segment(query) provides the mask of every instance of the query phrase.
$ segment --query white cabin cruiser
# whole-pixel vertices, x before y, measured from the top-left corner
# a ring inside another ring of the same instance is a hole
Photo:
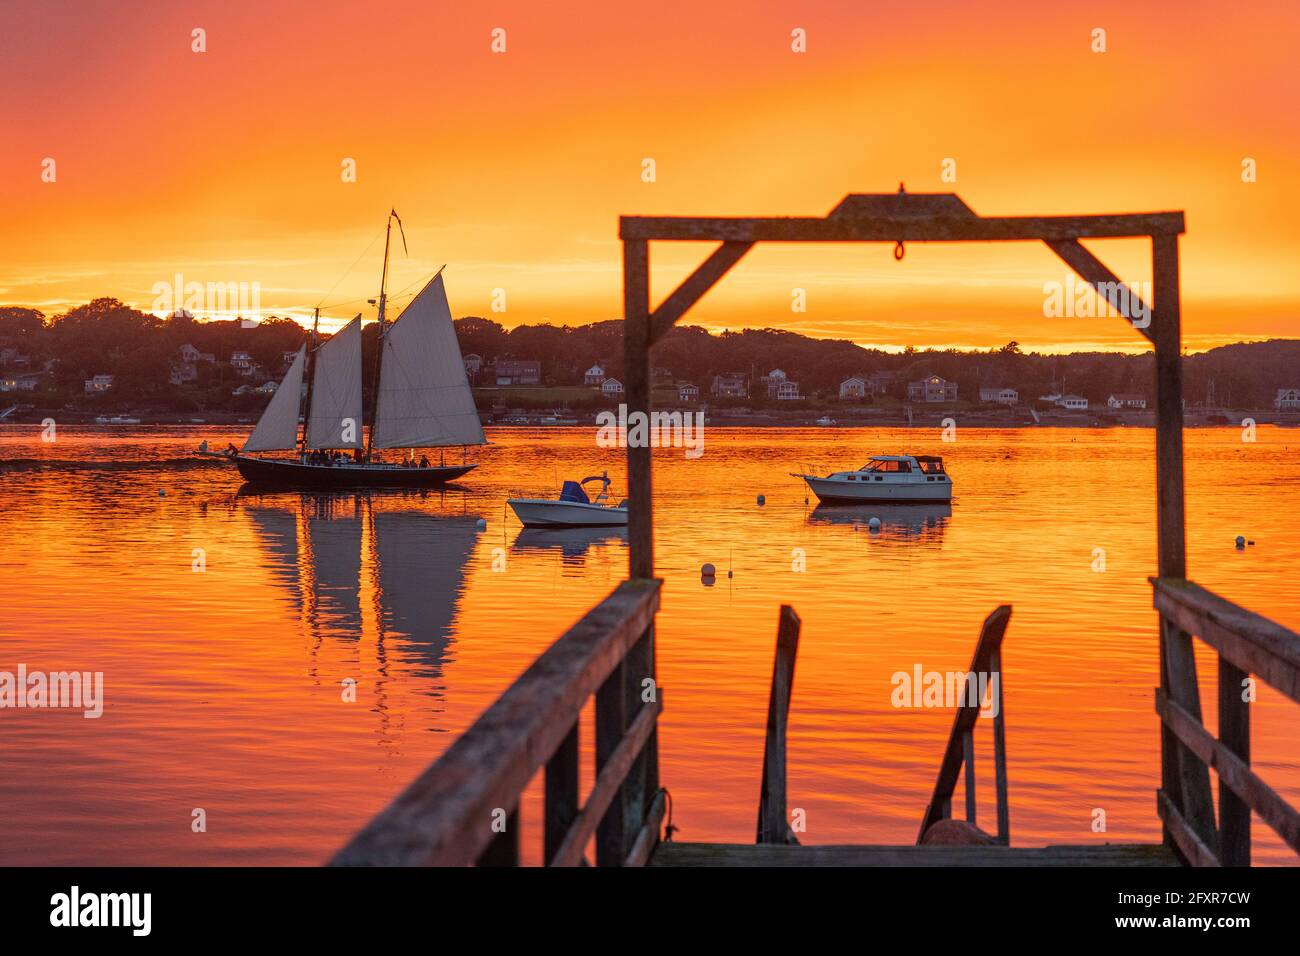
[[[941,458],[930,456],[873,456],[866,465],[855,471],[836,472],[824,477],[802,474],[792,475],[804,480],[821,502],[831,504],[848,504],[870,502],[915,503],[949,502],[952,496],[952,481],[945,471]]]
[[[616,507],[606,504],[611,479],[605,474],[584,478],[581,482],[565,481],[558,499],[515,498],[507,501],[524,526],[530,528],[555,527],[606,527],[626,525],[628,512],[626,499]],[[593,501],[585,490],[586,484],[600,482],[603,486]]]

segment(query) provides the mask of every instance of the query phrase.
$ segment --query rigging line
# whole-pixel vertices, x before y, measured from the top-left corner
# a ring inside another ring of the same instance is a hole
[[[370,242],[352,264],[348,267],[322,299],[316,308],[323,308],[324,302],[338,287],[341,283],[373,246],[382,231],[374,236]]]

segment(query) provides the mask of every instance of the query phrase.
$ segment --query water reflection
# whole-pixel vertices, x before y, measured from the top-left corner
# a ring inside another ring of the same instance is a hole
[[[465,570],[479,538],[478,517],[442,495],[364,493],[255,495],[242,490],[235,500],[252,522],[263,551],[265,568],[287,596],[317,648],[327,639],[354,641],[373,637],[377,663],[384,665],[390,640],[400,640],[409,663],[415,663],[421,676],[439,676],[444,666],[455,618],[465,587]]]
[[[571,566],[583,566],[589,550],[594,547],[598,549],[607,548],[615,543],[628,541],[626,527],[611,528],[555,528],[551,529],[523,528],[516,536],[511,545],[511,551],[519,553],[559,553],[564,564]]]
[[[941,541],[952,514],[951,503],[889,504],[836,505],[819,504],[808,516],[808,522],[814,524],[850,525],[855,530],[869,530],[872,518],[880,519],[880,530],[873,533],[873,539],[884,541],[923,541],[937,543]]]

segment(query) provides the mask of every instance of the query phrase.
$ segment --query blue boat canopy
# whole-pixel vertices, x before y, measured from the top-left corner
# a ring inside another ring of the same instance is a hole
[[[590,503],[590,499],[580,484],[574,481],[566,480],[563,483],[559,498],[560,501],[564,501],[580,503]]]

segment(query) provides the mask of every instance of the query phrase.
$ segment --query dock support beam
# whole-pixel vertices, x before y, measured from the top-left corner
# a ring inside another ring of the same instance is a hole
[[[1179,258],[1177,234],[1152,236],[1154,292],[1154,331],[1156,378],[1156,422],[1158,565],[1161,578],[1186,578],[1183,429],[1184,423],[1180,318]],[[1168,727],[1162,725],[1162,790],[1203,845],[1214,851],[1218,844],[1208,769],[1187,750]],[[1161,686],[1166,694],[1200,721],[1201,710],[1191,637],[1162,617],[1160,625]],[[1164,843],[1177,848],[1178,841],[1167,820],[1164,827]]]

